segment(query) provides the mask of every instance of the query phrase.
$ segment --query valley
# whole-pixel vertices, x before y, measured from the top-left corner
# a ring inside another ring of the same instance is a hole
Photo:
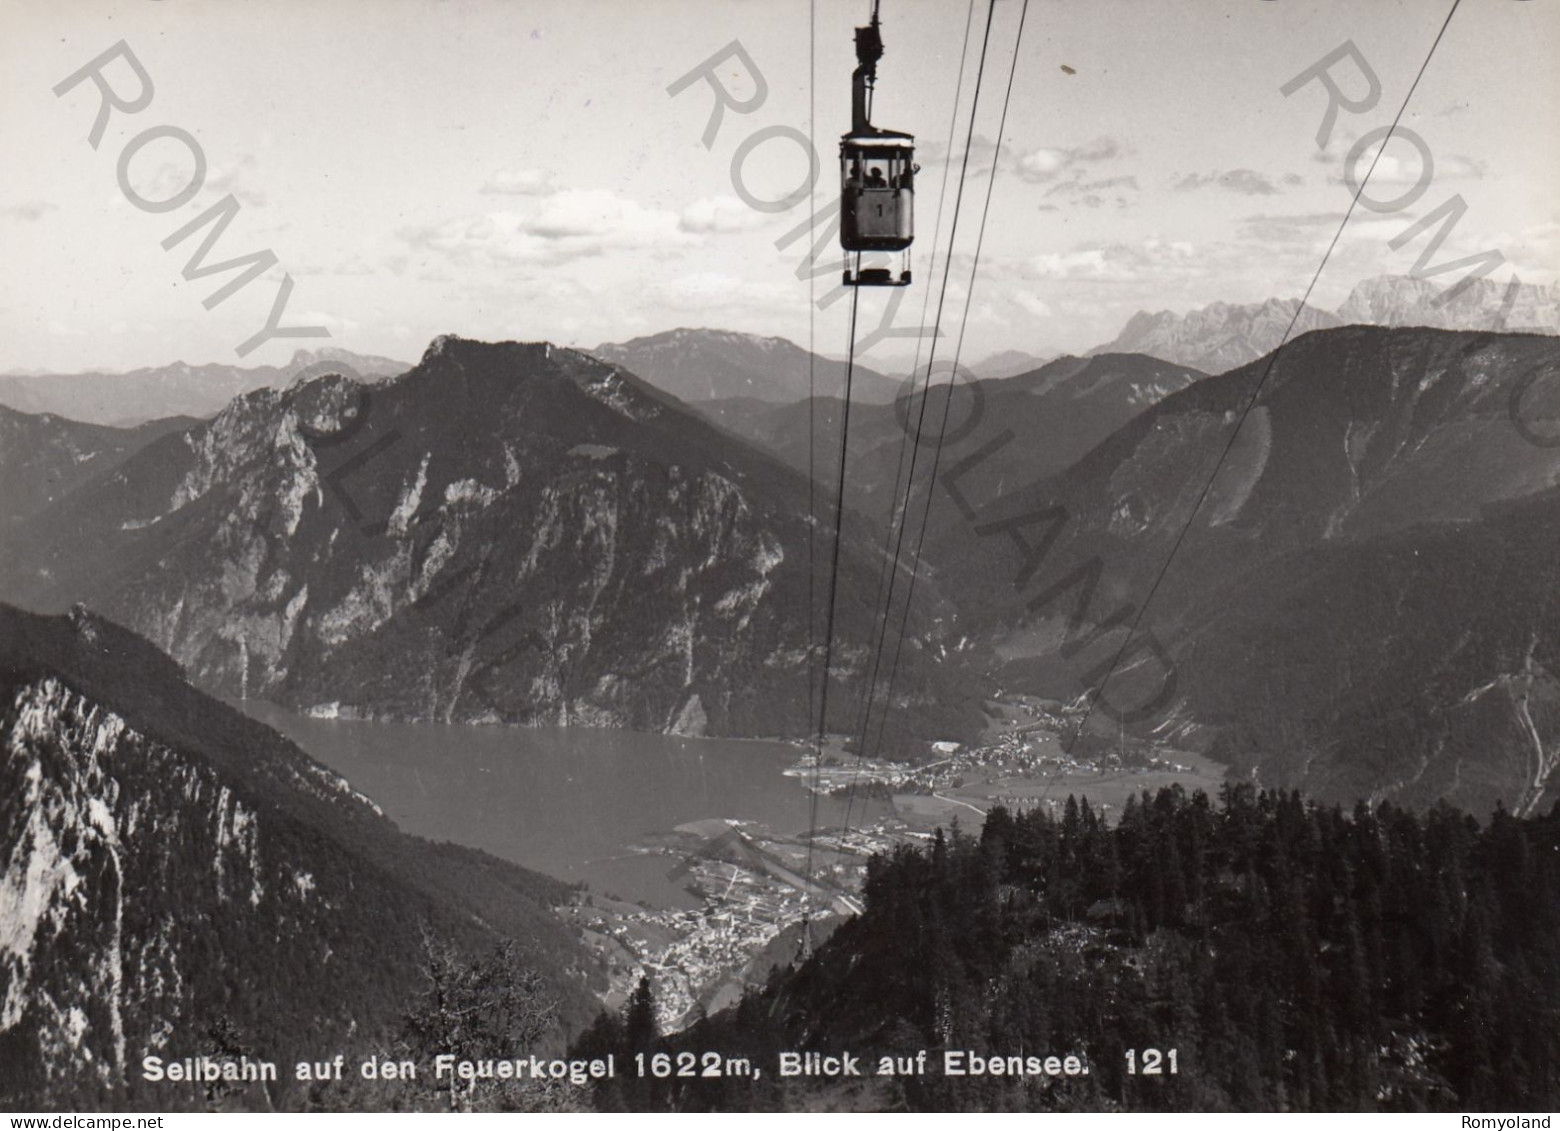
[[[1061,816],[1070,795],[1088,802],[1101,817],[1112,821],[1130,796],[1168,784],[1216,794],[1223,778],[1217,766],[1196,754],[1132,748],[1074,760],[1060,748],[1077,714],[1021,700],[992,706],[997,716],[980,742],[923,763],[858,760],[832,735],[821,765],[799,744],[678,736],[589,728],[460,726],[311,718],[253,699],[234,705],[279,731],[374,800],[408,833],[481,850],[564,881],[576,889],[557,911],[608,971],[603,1004],[620,1007],[642,971],[652,974],[662,1029],[675,1030],[734,1001],[745,986],[762,986],[770,968],[796,958],[804,919],[819,933],[859,910],[866,860],[897,845],[926,843],[936,828],[955,824],[977,834],[986,810],[999,804],[1016,813],[1039,807]]]
[[[4,410],[4,484],[13,534],[0,549],[5,593],[50,619],[11,614],[71,690],[40,682],[26,645],[14,660],[16,749],[32,754],[42,732],[86,762],[49,788],[111,791],[85,747],[110,740],[76,718],[110,710],[137,730],[126,780],[212,749],[200,790],[250,788],[252,772],[231,751],[257,745],[278,750],[255,801],[166,816],[212,826],[217,887],[184,875],[195,900],[225,905],[238,885],[258,910],[254,931],[293,891],[326,924],[342,905],[311,903],[316,887],[357,881],[290,858],[276,865],[254,855],[255,812],[301,810],[328,844],[299,853],[356,860],[366,844],[391,846],[396,869],[382,897],[398,907],[454,867],[463,892],[532,891],[505,921],[541,943],[535,958],[575,1025],[599,1006],[624,1008],[647,974],[663,1033],[694,1031],[867,912],[882,862],[934,852],[998,826],[1085,827],[1102,836],[1152,805],[1203,804],[1258,787],[1321,802],[1540,814],[1552,799],[1559,722],[1555,465],[1504,418],[1514,388],[1531,422],[1558,419],[1556,338],[1362,327],[1321,328],[1265,360],[1215,375],[1141,354],[1060,357],[1011,376],[972,379],[935,489],[923,469],[893,506],[906,421],[920,401],[866,402],[852,421],[827,736],[821,755],[811,754],[832,516],[830,474],[805,455],[840,415],[838,400],[767,402],[754,389],[764,356],[780,357],[793,396],[806,360],[773,340],[683,332],[626,345],[672,385],[700,391],[695,404],[599,357],[545,343],[437,341],[403,374],[362,384],[343,375],[238,395],[210,419],[172,418],[127,429]],[[34,860],[54,860],[48,837],[85,837],[73,875],[111,857],[129,814],[106,820],[96,805],[54,829],[31,801],[11,815],[10,887],[50,910],[29,918],[92,956],[107,978],[113,945],[56,889],[30,888]],[[1086,708],[1138,607],[1141,635],[1162,642],[1168,692],[1151,718]],[[885,523],[927,514],[926,555],[912,564],[893,551]],[[915,577],[917,598],[903,625],[878,638],[879,599]],[[431,912],[472,953],[491,936],[489,920],[458,927],[461,903]],[[289,783],[323,781],[348,830],[333,829]],[[166,1019],[195,1007],[154,998],[134,1006]],[[417,938],[394,939],[396,970],[416,963]],[[365,986],[388,1025],[396,996],[384,985]],[[141,951],[171,945],[172,927],[136,938]],[[13,985],[33,979],[25,953],[10,956]],[[70,1013],[14,1031],[62,1032]],[[680,349],[700,386],[676,385]],[[202,704],[170,722],[163,703]]]
[[[1560,207],[1557,200],[1560,3],[1090,2],[423,0],[298,4],[11,0],[0,48],[0,117],[11,160],[0,201],[0,779],[0,1109],[39,1129],[104,1112],[124,1127],[253,1114],[445,1119],[458,1114],[960,1114],[1392,1113],[1526,1131],[1476,1114],[1560,1110]]]

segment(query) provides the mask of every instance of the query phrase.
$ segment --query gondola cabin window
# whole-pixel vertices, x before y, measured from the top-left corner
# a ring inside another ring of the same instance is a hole
[[[880,136],[844,137],[841,142],[842,211],[841,216],[841,244],[848,251],[871,252],[904,252],[913,242],[914,165],[912,142],[908,135]],[[863,270],[861,282],[876,281]]]
[[[910,245],[912,236],[914,166],[908,149],[878,153],[847,147],[847,154],[842,161],[845,224],[851,228],[852,242],[845,244],[849,250],[902,250]]]

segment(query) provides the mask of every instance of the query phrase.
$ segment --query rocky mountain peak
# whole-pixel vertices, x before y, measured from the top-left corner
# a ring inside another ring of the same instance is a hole
[[[150,637],[206,688],[309,708],[392,718],[593,724],[751,734],[785,734],[807,725],[803,665],[808,634],[807,559],[790,551],[805,540],[806,480],[717,429],[619,364],[547,342],[482,342],[444,334],[431,343],[416,368],[390,381],[361,383],[331,372],[288,388],[250,392],[178,440],[139,451],[102,483],[28,528],[0,564],[11,590],[36,607],[64,608],[81,599]],[[841,585],[859,593],[867,584],[866,550],[845,548]],[[839,628],[845,639],[867,634],[863,613]]]
[[[1293,320],[1292,338],[1313,330],[1344,324],[1560,334],[1560,286],[1474,279],[1463,286],[1455,276],[1422,278],[1384,275],[1360,281],[1335,313],[1310,304],[1298,312],[1298,298],[1269,298],[1259,303],[1241,304],[1218,301],[1185,313],[1139,311],[1129,318],[1115,339],[1088,352],[1141,352],[1214,373],[1225,372],[1258,358],[1278,347]]]
[[[1471,280],[1465,288],[1453,278],[1418,278],[1384,275],[1360,281],[1337,312],[1345,322],[1393,326],[1422,326],[1447,329],[1528,331],[1551,334],[1560,333],[1560,287],[1512,280],[1508,284],[1489,278]]]
[[[1114,353],[1141,353],[1208,372],[1224,372],[1260,357],[1278,345],[1294,316],[1298,299],[1269,299],[1260,303],[1246,304],[1215,302],[1181,315],[1167,310],[1154,313],[1140,311],[1129,320],[1115,340],[1089,351],[1091,355]],[[1321,310],[1309,307],[1302,311],[1294,329],[1298,333],[1339,324],[1337,318]]]

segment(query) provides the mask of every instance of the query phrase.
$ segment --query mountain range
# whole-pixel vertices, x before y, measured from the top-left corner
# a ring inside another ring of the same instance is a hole
[[[1260,304],[1240,305],[1220,302],[1183,314],[1140,311],[1131,317],[1115,340],[1089,351],[1090,355],[1126,352],[1142,353],[1193,366],[1211,373],[1225,372],[1274,350],[1299,311],[1294,333],[1340,325],[1340,320],[1328,312],[1308,307],[1300,311],[1299,299],[1271,299]]]
[[[44,611],[83,601],[148,636],[210,691],[272,699],[301,710],[368,717],[604,725],[709,734],[798,735],[809,729],[808,651],[820,641],[841,401],[835,396],[788,404],[722,397],[689,406],[612,362],[558,347],[439,339],[408,375],[368,386],[331,376],[238,397],[213,420],[130,434],[35,417],[11,421],[7,453],[35,453],[0,464],[16,502],[0,574],[11,598]],[[1152,725],[1158,737],[1215,748],[1231,762],[1341,800],[1364,794],[1533,807],[1548,788],[1543,639],[1513,638],[1521,616],[1495,599],[1464,601],[1467,640],[1434,638],[1360,614],[1335,624],[1308,579],[1344,569],[1396,578],[1403,540],[1443,538],[1466,561],[1506,506],[1540,499],[1560,478],[1543,436],[1560,415],[1548,377],[1560,361],[1553,336],[1347,326],[1309,331],[1280,352],[1217,376],[1139,354],[1061,358],[1014,377],[956,382],[942,452],[920,451],[902,550],[882,537],[903,506],[904,439],[921,418],[922,398],[853,406],[835,659],[844,721],[865,664],[887,564],[910,569],[933,460],[939,469],[909,639],[913,694],[895,714],[906,727],[973,735],[984,696],[1001,686],[1070,700],[1086,689],[1151,591],[1140,627],[1176,658],[1178,686]],[[1441,729],[1411,747],[1429,763],[1415,775],[1357,752],[1380,738],[1338,685],[1311,677],[1317,640],[1349,661],[1350,685],[1390,699],[1422,658],[1448,673],[1414,709]],[[1447,718],[1467,695],[1500,710],[1487,686],[1533,688],[1474,762]],[[1153,666],[1135,652],[1117,681],[1149,683]],[[926,401],[929,443],[949,392],[943,384]],[[1394,610],[1425,581],[1395,580]]]
[[[243,367],[223,364],[189,365],[181,361],[165,366],[140,368],[124,372],[0,376],[0,405],[31,414],[52,414],[80,422],[126,427],[172,416],[203,418],[214,415],[235,396],[263,388],[285,388],[300,377],[332,371],[353,373],[365,379],[394,377],[410,368],[406,363],[372,355],[360,355],[334,346],[313,350],[297,350],[286,366]]]
[[[1401,327],[1414,326],[1461,330],[1560,334],[1560,285],[1523,284],[1516,280],[1504,285],[1488,278],[1473,280],[1459,293],[1456,285],[1423,277],[1380,276],[1359,282],[1335,314],[1344,323]]]
[[[959,837],[868,870],[866,927],[842,928],[832,979],[911,938],[937,971],[958,934],[978,974],[1025,986],[1032,955],[997,929],[1014,892],[1044,876],[1022,930],[1080,962],[1109,930],[1150,951],[1160,924],[1191,933],[1267,915],[1274,955],[1295,938],[1289,917],[1307,907],[1332,945],[1324,972],[1345,985],[1383,905],[1362,894],[1351,921],[1327,901],[1271,898],[1253,875],[1281,894],[1302,859],[1318,893],[1334,881],[1316,837],[1333,836],[1376,858],[1329,805],[1353,807],[1361,829],[1381,803],[1427,810],[1438,837],[1469,827],[1439,800],[1492,822],[1491,853],[1515,843],[1500,822],[1552,808],[1560,747],[1560,504],[1560,338],[1540,333],[1323,325],[1219,375],[1139,353],[1062,357],[1012,376],[967,379],[893,402],[853,404],[844,515],[831,511],[841,403],[833,394],[779,404],[754,395],[685,402],[612,360],[547,344],[436,339],[407,373],[363,382],[326,371],[240,393],[209,419],[173,418],[125,429],[0,408],[0,594],[0,647],[0,1098],[34,1106],[167,1101],[119,1084],[140,1055],[293,1047],[303,1031],[330,1045],[389,1040],[428,967],[426,936],[473,954],[515,938],[570,1024],[584,1019],[599,971],[551,915],[562,886],[479,853],[404,836],[349,784],[214,696],[265,698],[316,715],[474,723],[577,724],[698,734],[801,736],[811,732],[834,518],[841,519],[832,730],[852,730],[886,569],[910,561],[883,548],[906,438],[926,408],[929,444],[948,405],[941,452],[925,448],[909,495],[914,524],[939,466],[902,683],[890,713],[898,738],[974,737],[989,697],[1025,693],[1075,707],[1112,672],[1075,754],[1085,759],[1149,741],[1206,752],[1231,771],[1224,811],[1286,844],[1276,855],[1236,830],[1218,856],[1203,856],[1209,805],[1168,792],[1122,813],[1113,833],[1076,809],[1052,829],[1044,807],[975,844]],[[1087,899],[1067,895],[1068,838],[1109,836],[1122,855],[1095,855]],[[952,983],[919,996],[915,1018],[947,1030]],[[1212,986],[1201,943],[1156,968]],[[1522,862],[1465,847],[1465,862],[1522,883]],[[951,850],[968,882],[889,883],[948,866]],[[1416,1072],[1414,1052],[1376,1047],[1377,1070]],[[1482,954],[1473,898],[1457,944]],[[1002,1001],[978,993],[982,1015],[1001,1021]],[[1427,944],[1424,969],[1457,981]],[[1233,781],[1275,790],[1254,805]],[[1032,1022],[1055,996],[1024,998]],[[1114,895],[1132,869],[1133,906]],[[1272,327],[1283,307],[1240,325]]]
[[[1371,794],[1425,803],[1445,795],[1472,810],[1541,803],[1559,735],[1542,709],[1528,710],[1525,688],[1545,695],[1550,634],[1540,597],[1548,570],[1540,544],[1516,550],[1509,507],[1531,504],[1536,521],[1560,476],[1553,450],[1528,438],[1560,419],[1560,397],[1544,378],[1560,365],[1560,342],[1549,336],[1354,327],[1312,332],[1268,359],[1190,385],[1148,408],[1065,470],[1011,491],[945,537],[943,591],[960,594],[967,627],[986,634],[1001,683],[1077,695],[1081,675],[1109,663],[1144,601],[1153,595],[1136,641],[1157,640],[1178,669],[1169,700],[1152,714],[1159,733],[1188,737],[1203,727],[1243,734],[1241,761],[1269,780],[1340,802]],[[1165,665],[1138,649],[1112,696],[1119,705],[1143,703]],[[1447,730],[1460,704],[1482,699],[1481,711],[1505,711],[1504,728],[1484,730],[1477,744]],[[1529,585],[1492,593],[1476,579],[1494,570],[1499,546],[1512,547],[1509,568],[1540,571]],[[1421,722],[1390,741],[1378,714],[1401,707]],[[1454,570],[1465,588],[1452,605],[1442,569]],[[1523,393],[1523,429],[1509,417],[1513,393]],[[1426,625],[1439,601],[1458,615]],[[1524,613],[1510,604],[1511,592],[1528,595]],[[1426,559],[1418,573],[1408,564],[1416,547]],[[1521,690],[1501,700],[1490,688]]]
[[[903,507],[901,476],[909,471],[907,440],[918,434],[924,437],[917,461],[913,513],[920,515],[939,433],[942,437],[941,471],[950,471],[975,453],[980,453],[978,470],[959,481],[959,491],[985,505],[1009,488],[1065,468],[1120,426],[1157,401],[1207,375],[1142,355],[1112,355],[1089,358],[1062,357],[1012,377],[962,379],[951,386],[935,383],[929,394],[910,390],[890,405],[853,404],[846,476],[846,503],[870,521],[886,521],[892,507]],[[756,406],[740,402],[709,401],[697,406],[740,435],[801,471],[811,470],[827,494],[837,486],[842,399],[834,395],[789,405]],[[945,490],[932,514],[935,522],[959,517]]]
[[[977,378],[996,379],[1015,376],[1038,369],[1059,355],[1055,353],[1036,354],[1025,351],[1009,349],[997,352],[977,363],[968,366],[970,373]]]
[[[1516,283],[1510,286],[1479,278],[1451,299],[1449,284],[1398,276],[1381,276],[1359,282],[1335,313],[1309,305],[1295,319],[1299,299],[1272,299],[1256,304],[1217,303],[1186,313],[1138,311],[1112,341],[1090,350],[1089,354],[1138,352],[1219,374],[1252,361],[1277,348],[1288,330],[1291,339],[1314,329],[1351,324],[1560,334],[1560,286]]]
[[[50,414],[25,414],[0,405],[0,531],[38,512],[97,475],[111,469],[148,444],[166,434],[183,430],[198,422],[192,417],[167,417],[128,429],[83,423]]]
[[[808,513],[806,480],[615,365],[547,344],[487,343],[439,338],[409,374],[371,387],[336,376],[241,395],[212,420],[157,440],[17,527],[0,556],[5,592],[29,607],[54,612],[80,601],[120,621],[175,657],[201,687],[227,695],[265,698],[311,712],[381,718],[601,725],[687,733],[785,735],[809,732],[809,646],[821,637],[821,602],[809,602]],[[870,629],[865,594],[877,575],[874,551],[852,532],[842,549],[836,678],[849,683]],[[975,705],[948,703],[937,712],[979,716]]]
[[[588,352],[600,359],[627,370],[677,398],[693,404],[734,397],[775,404],[793,403],[813,395],[841,395],[847,368],[846,362],[810,353],[787,339],[718,330],[681,328],[616,344],[605,343]],[[852,372],[853,398],[872,403],[887,403],[900,392],[903,383],[857,361]]]
[[[1276,349],[1294,319],[1290,338],[1314,329],[1353,324],[1560,334],[1560,286],[1475,280],[1448,301],[1450,283],[1399,276],[1381,276],[1359,282],[1336,312],[1309,305],[1294,320],[1298,299],[1273,299],[1251,304],[1219,302],[1186,313],[1138,311],[1113,340],[1087,351],[1087,355],[1140,353],[1208,373],[1225,372]],[[210,417],[236,395],[262,388],[284,388],[298,378],[336,370],[371,381],[396,376],[412,367],[406,362],[326,347],[297,351],[286,366],[172,365],[112,373],[47,374],[29,370],[0,375],[0,404],[27,413],[49,413],[88,423],[128,427],[168,416]],[[811,396],[836,398],[844,392],[845,361],[809,351],[784,338],[723,330],[680,328],[615,343],[602,343],[589,353],[637,375],[722,424],[742,426],[742,417],[764,405],[794,404]],[[909,380],[857,359],[853,373],[853,398],[859,403],[884,404],[909,394]],[[1034,372],[1056,356],[1009,349],[964,367],[971,378],[1001,379]]]

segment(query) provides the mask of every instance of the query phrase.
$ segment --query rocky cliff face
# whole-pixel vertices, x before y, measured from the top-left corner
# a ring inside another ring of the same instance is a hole
[[[180,902],[256,932],[276,933],[288,919],[312,918],[318,910],[313,872],[262,852],[260,814],[235,796],[212,771],[127,727],[122,717],[72,691],[55,678],[44,678],[15,687],[5,717],[1,785],[7,798],[0,835],[5,854],[0,882],[0,978],[5,984],[0,1030],[26,1041],[47,1084],[110,1092],[124,1081],[138,1052],[163,1052],[201,1005],[193,997],[206,978],[188,967],[199,959],[186,949],[188,923],[137,904],[137,893],[178,892]],[[314,787],[347,789],[325,775]],[[301,953],[293,957],[305,963],[322,955]]]
[[[1380,276],[1359,282],[1335,313],[1312,306],[1303,309],[1290,334],[1291,339],[1313,330],[1352,324],[1399,328],[1420,327],[1490,332],[1560,333],[1560,286],[1476,279],[1452,298],[1456,277],[1418,279],[1401,276]],[[1256,360],[1279,346],[1299,304],[1297,298],[1244,305],[1219,302],[1184,314],[1140,311],[1129,320],[1115,340],[1090,351],[1090,356],[1110,352],[1138,352],[1219,374]]]
[[[264,697],[316,712],[440,720],[602,725],[694,733],[783,734],[807,731],[807,648],[821,637],[822,609],[808,624],[807,489],[802,478],[695,417],[681,405],[612,365],[550,346],[439,340],[405,378],[371,389],[336,377],[240,397],[208,425],[150,446],[86,496],[73,496],[23,529],[6,560],[13,593],[47,607],[80,600],[129,624],[178,659],[201,685],[228,695]],[[848,545],[842,557],[840,670],[848,680],[867,632],[868,558]]]
[[[1381,276],[1358,283],[1336,314],[1343,322],[1389,326],[1416,326],[1494,332],[1510,331],[1560,334],[1560,286],[1525,283],[1503,283],[1487,278],[1474,281],[1453,298],[1450,293],[1456,286],[1454,277],[1417,279],[1395,276]]]
[[[1241,305],[1219,302],[1185,314],[1141,311],[1132,317],[1115,340],[1090,351],[1090,356],[1109,353],[1140,353],[1212,373],[1221,373],[1247,363],[1277,348],[1295,315],[1299,299],[1272,299],[1260,304]],[[1292,337],[1316,329],[1340,325],[1338,317],[1309,306],[1300,312]]]
[[[0,1097],[19,1105],[80,1107],[138,1098],[154,1109],[182,1108],[186,1097],[141,1083],[141,1059],[150,1054],[172,1059],[218,1053],[213,1031],[219,1025],[263,1056],[282,1061],[382,1033],[418,991],[422,929],[473,947],[513,933],[577,1018],[583,994],[560,970],[582,956],[548,916],[549,900],[562,900],[562,886],[474,853],[402,837],[369,800],[272,732],[183,685],[171,664],[137,639],[94,617],[40,618],[0,608],[0,951]]]

